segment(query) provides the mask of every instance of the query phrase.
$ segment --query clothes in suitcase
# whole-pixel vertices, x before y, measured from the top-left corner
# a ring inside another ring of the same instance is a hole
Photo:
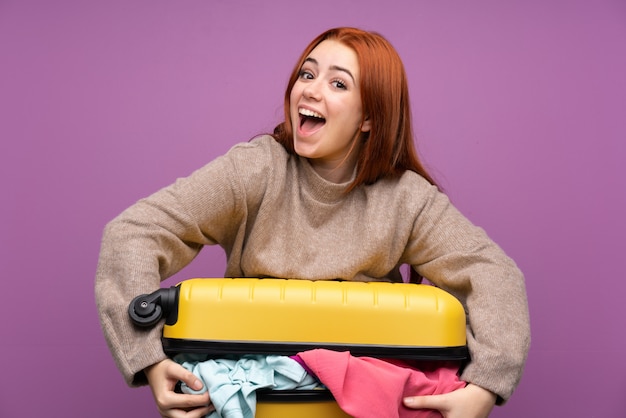
[[[346,352],[355,357],[366,356],[384,359],[442,361],[462,361],[467,360],[465,312],[459,301],[446,292],[431,285],[380,282],[318,281],[264,278],[188,279],[175,286],[137,297],[129,306],[129,314],[135,323],[142,326],[153,326],[163,317],[165,321],[162,339],[165,352],[172,357],[182,354],[201,354],[209,358],[254,354],[293,356],[299,353],[318,349]],[[256,418],[301,417],[343,418],[348,416],[337,404],[328,390],[258,391]]]

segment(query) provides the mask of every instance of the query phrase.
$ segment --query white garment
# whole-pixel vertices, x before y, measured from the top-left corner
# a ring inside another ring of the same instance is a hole
[[[208,359],[203,355],[182,354],[175,357],[175,361],[194,373],[204,384],[203,390],[195,391],[183,384],[182,389],[184,393],[199,394],[209,391],[210,398],[216,410],[207,416],[207,418],[254,418],[256,410],[256,390],[264,388],[279,390],[302,389],[313,389],[321,386],[317,380],[306,372],[304,368],[296,361],[286,356],[266,355],[246,355],[236,358]]]

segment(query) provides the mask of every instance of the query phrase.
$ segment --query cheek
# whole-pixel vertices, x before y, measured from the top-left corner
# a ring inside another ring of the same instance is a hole
[[[346,118],[346,124],[352,127],[357,127],[361,124],[362,120],[362,113],[360,103],[354,103],[347,107],[348,111],[345,112]]]
[[[293,86],[290,93],[290,103],[293,103],[291,104],[297,103],[297,102],[299,98],[302,94],[302,90],[303,90],[299,82],[296,82]]]
[[[354,102],[354,115],[357,125],[360,125],[363,119],[363,115],[362,104],[360,100]]]
[[[296,113],[297,115],[297,106],[299,94],[295,87],[291,90],[291,91],[289,99],[289,109],[291,117],[293,118]]]

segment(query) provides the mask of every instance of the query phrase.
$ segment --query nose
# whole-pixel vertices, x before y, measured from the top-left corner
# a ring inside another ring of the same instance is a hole
[[[303,90],[303,97],[314,100],[321,100],[321,87],[319,79],[315,79],[308,82]]]

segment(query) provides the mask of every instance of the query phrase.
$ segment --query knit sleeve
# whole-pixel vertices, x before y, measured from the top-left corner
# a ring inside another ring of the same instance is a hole
[[[463,379],[496,393],[499,397],[498,402],[502,403],[509,398],[520,380],[530,344],[530,329],[527,299],[523,275],[512,259],[478,227],[465,218],[450,202],[446,196],[431,186],[425,194],[425,198],[420,202],[408,248],[408,258],[418,273],[436,285],[448,291],[458,298],[465,307],[468,319],[467,336],[471,360],[462,373]]]
[[[129,385],[140,385],[146,383],[142,369],[166,358],[160,340],[162,324],[149,330],[139,329],[130,322],[127,311],[129,302],[137,295],[150,293],[159,288],[161,281],[171,276],[190,263],[204,245],[219,244],[226,248],[231,246],[245,212],[245,205],[239,179],[230,155],[219,158],[187,177],[178,180],[173,184],[136,203],[106,225],[103,235],[96,276],[95,291],[101,325],[107,342],[118,367]]]

